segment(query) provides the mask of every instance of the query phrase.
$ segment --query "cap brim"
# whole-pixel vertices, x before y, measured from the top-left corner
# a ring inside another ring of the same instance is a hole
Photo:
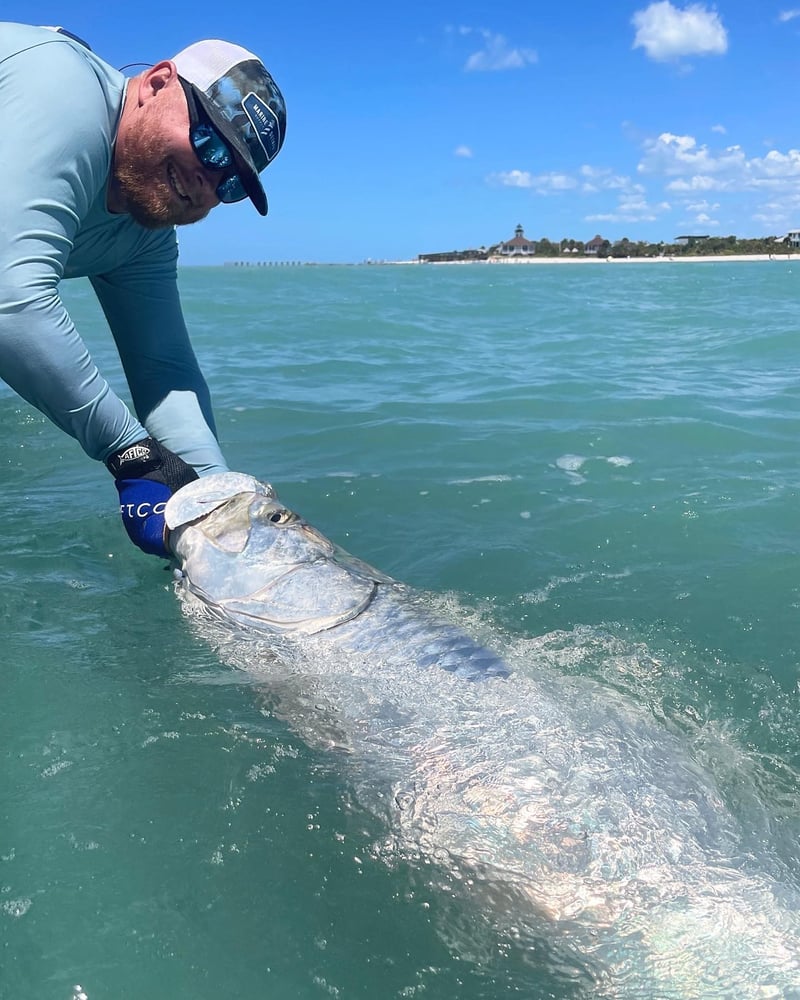
[[[248,149],[229,120],[222,116],[213,102],[191,82],[187,81],[192,90],[193,96],[206,114],[214,127],[229,146],[237,166],[237,171],[243,186],[255,208],[263,216],[268,215],[268,201],[253,161]]]

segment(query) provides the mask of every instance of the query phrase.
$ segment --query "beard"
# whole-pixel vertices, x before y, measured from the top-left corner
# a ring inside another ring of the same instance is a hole
[[[167,160],[156,138],[141,131],[130,137],[125,157],[121,158],[115,154],[112,170],[114,182],[125,204],[127,213],[141,226],[151,231],[199,221],[209,212],[181,202],[167,179]]]
[[[170,190],[167,184],[159,180],[155,181],[151,178],[146,180],[139,171],[123,164],[114,167],[114,179],[125,202],[127,213],[140,225],[149,230],[168,228],[179,223],[176,218]]]

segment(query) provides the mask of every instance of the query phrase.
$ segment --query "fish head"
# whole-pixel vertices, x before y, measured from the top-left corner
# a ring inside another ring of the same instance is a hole
[[[239,473],[220,473],[191,482],[169,499],[165,513],[169,545],[191,592],[212,609],[241,624],[272,631],[314,633],[352,619],[369,604],[379,583],[392,581],[376,570],[340,549],[298,514],[284,505],[269,485]]]

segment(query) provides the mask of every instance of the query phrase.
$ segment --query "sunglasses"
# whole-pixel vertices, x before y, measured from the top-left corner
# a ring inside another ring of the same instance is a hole
[[[227,171],[227,174],[217,186],[216,195],[221,203],[234,203],[246,199],[248,195],[236,170],[235,161],[230,148],[198,105],[189,84],[181,78],[179,78],[186,96],[190,119],[190,127],[189,138],[194,152],[203,167],[213,171]]]

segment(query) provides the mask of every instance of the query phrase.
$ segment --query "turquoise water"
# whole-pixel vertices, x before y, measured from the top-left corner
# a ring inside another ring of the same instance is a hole
[[[800,726],[798,722],[798,386],[797,314],[800,268],[787,262],[590,266],[341,267],[184,270],[180,279],[193,339],[213,392],[221,442],[232,467],[273,482],[281,497],[343,546],[427,595],[441,595],[499,647],[536,639],[540,669],[599,683],[684,739],[742,824],[753,859],[796,889],[800,884]],[[0,456],[5,478],[2,583],[3,768],[0,791],[0,997],[71,1000],[79,983],[90,1000],[107,998],[328,997],[563,997],[577,995],[542,948],[484,941],[480,907],[458,898],[430,866],[385,862],[374,847],[385,832],[380,817],[364,809],[339,758],[307,744],[185,621],[162,563],[132,550],[118,522],[111,478],[3,386],[0,390]],[[118,363],[88,286],[72,282],[64,294],[101,368],[124,396]]]

